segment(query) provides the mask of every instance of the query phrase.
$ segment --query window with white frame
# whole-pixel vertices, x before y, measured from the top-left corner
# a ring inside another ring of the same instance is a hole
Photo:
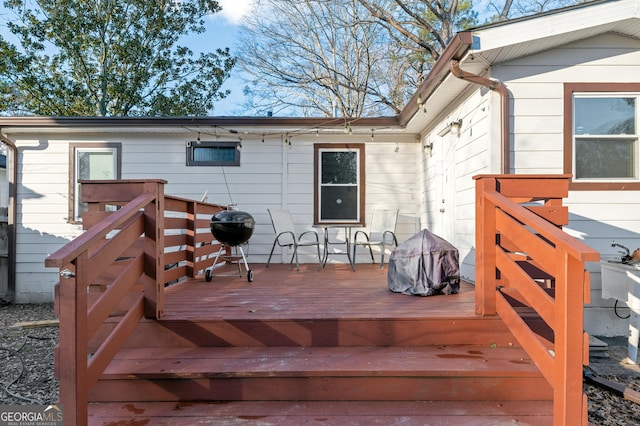
[[[118,143],[110,143],[106,144],[71,144],[71,166],[70,171],[73,175],[70,187],[70,218],[74,221],[80,221],[82,217],[82,213],[86,211],[87,207],[86,203],[82,203],[82,189],[79,180],[114,180],[120,178],[120,157],[121,145]]]
[[[364,195],[364,144],[315,144],[315,177],[316,181],[315,196],[315,223],[351,223],[358,224],[363,223]]]
[[[569,84],[565,84],[565,152],[564,171],[573,175],[571,189],[592,190],[640,189],[640,152],[638,131],[640,88],[639,84],[593,84],[587,83]]]

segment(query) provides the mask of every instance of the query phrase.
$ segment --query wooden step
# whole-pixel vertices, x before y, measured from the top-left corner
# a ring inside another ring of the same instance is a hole
[[[124,346],[129,348],[144,347],[176,347],[271,346],[387,346],[456,345],[462,343],[476,345],[515,346],[517,341],[498,317],[407,318],[396,318],[391,315],[386,318],[300,318],[285,319],[260,318],[256,320],[238,319],[185,321],[181,320],[161,320],[157,321],[143,320]],[[113,320],[97,334],[94,343],[104,339],[106,329],[115,327],[117,320]]]
[[[109,366],[100,380],[90,391],[90,401],[154,401],[305,400],[328,401],[337,400],[366,401],[447,400],[552,400],[552,390],[521,348],[468,345],[452,346],[382,347],[304,347],[149,348],[123,349]]]
[[[553,422],[551,401],[455,401],[377,401],[373,402],[311,401],[241,401],[217,403],[197,402],[180,403],[168,402],[97,403],[89,404],[89,425],[124,424],[162,424],[178,426],[190,426],[196,424],[213,424],[217,425],[250,424],[288,426],[311,425],[376,425],[387,426],[392,425],[415,426],[434,425],[469,426],[504,425],[520,425],[551,426]]]

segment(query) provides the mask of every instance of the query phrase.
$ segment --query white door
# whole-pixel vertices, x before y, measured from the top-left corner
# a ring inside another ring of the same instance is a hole
[[[455,245],[455,202],[456,190],[455,167],[455,145],[458,138],[450,132],[442,138],[442,156],[441,197],[440,210],[441,233],[439,236],[451,243]]]

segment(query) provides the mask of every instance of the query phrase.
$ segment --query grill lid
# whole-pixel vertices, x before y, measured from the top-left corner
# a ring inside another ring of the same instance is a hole
[[[211,217],[210,228],[213,235],[220,243],[231,246],[236,246],[245,243],[251,237],[255,225],[255,221],[249,213],[233,210],[227,210],[216,213]]]

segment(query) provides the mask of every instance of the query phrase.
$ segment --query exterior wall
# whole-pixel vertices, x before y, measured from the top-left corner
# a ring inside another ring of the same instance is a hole
[[[513,141],[512,172],[519,174],[530,173],[563,173],[563,82],[623,82],[636,81],[640,71],[640,41],[612,34],[608,34],[560,47],[556,49],[493,67],[493,76],[505,82],[512,94],[513,102]],[[567,203],[570,213],[570,223],[565,229],[599,251],[604,258],[618,253],[610,244],[613,239],[632,249],[640,247],[640,218],[637,214],[640,203],[640,194],[636,191],[571,191]],[[614,300],[601,300],[600,264],[588,264],[591,274],[591,303],[585,307],[585,329],[593,335],[628,335],[628,320],[618,319],[613,310]],[[628,311],[624,309],[619,313],[626,315]]]
[[[472,282],[475,280],[475,181],[473,177],[479,174],[498,173],[499,165],[494,158],[499,158],[499,96],[478,86],[473,86],[467,96],[461,96],[462,101],[452,107],[423,138],[422,145],[433,143],[433,148],[423,150],[423,192],[422,213],[424,227],[453,244],[459,250],[461,274],[463,278]],[[462,124],[459,136],[451,132],[443,134],[448,124],[460,119]],[[497,111],[497,115],[491,115],[489,111]]]
[[[122,179],[145,179],[158,178],[168,180],[164,193],[192,199],[201,199],[205,191],[210,202],[225,204],[235,203],[238,209],[249,212],[256,219],[256,229],[245,252],[249,262],[266,263],[274,236],[267,209],[284,207],[290,210],[300,231],[313,228],[313,184],[314,180],[313,151],[314,143],[366,142],[366,213],[368,222],[374,208],[399,206],[398,239],[402,241],[417,232],[418,203],[415,195],[418,190],[418,145],[412,135],[376,135],[372,142],[369,135],[322,136],[319,140],[316,135],[299,135],[293,138],[291,147],[285,146],[281,137],[242,137],[241,167],[186,167],[186,142],[195,139],[195,135],[147,133],[73,136],[58,133],[50,135],[22,135],[14,137],[19,148],[17,198],[16,303],[45,303],[53,301],[53,288],[58,279],[55,269],[44,267],[44,258],[81,233],[80,226],[68,223],[69,167],[69,143],[122,142]],[[311,251],[301,251],[300,262],[317,262]],[[277,251],[272,262],[282,261]],[[363,252],[359,260],[368,261]],[[330,257],[333,262],[340,258]]]

